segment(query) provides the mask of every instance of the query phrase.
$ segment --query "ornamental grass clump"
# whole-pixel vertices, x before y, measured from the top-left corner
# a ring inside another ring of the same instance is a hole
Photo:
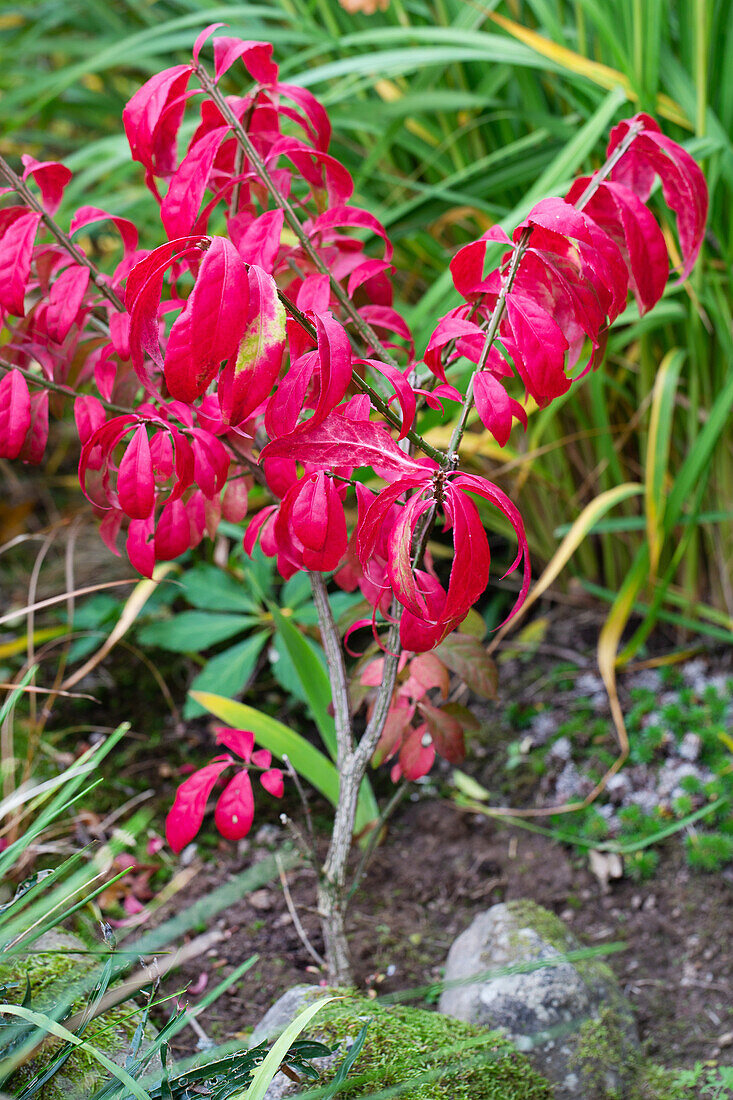
[[[449,266],[463,303],[438,319],[423,355],[395,304],[391,242],[379,220],[352,203],[353,179],[329,151],[331,128],[326,111],[307,89],[281,82],[270,44],[223,36],[217,23],[198,36],[191,61],[156,74],[135,93],[122,114],[131,154],[160,205],[162,241],[141,249],[133,222],[88,205],[78,209],[65,229],[54,219],[71,175],[63,165],[24,156],[20,176],[2,160],[6,202],[0,210],[0,302],[5,326],[0,387],[0,456],[42,463],[50,418],[73,410],[80,444],[79,480],[112,553],[121,541],[132,565],[144,576],[215,534],[222,519],[242,522],[255,483],[270,499],[249,518],[243,544],[249,553],[258,542],[286,580],[302,570],[310,576],[330,682],[337,788],[333,832],[318,891],[329,976],[343,982],[351,972],[344,928],[347,864],[362,781],[372,758],[391,762],[393,779],[415,780],[429,772],[437,753],[453,763],[463,758],[465,714],[445,704],[450,670],[490,680],[490,662],[479,643],[458,629],[488,587],[491,558],[480,501],[496,510],[516,540],[517,610],[530,585],[527,539],[518,506],[490,480],[460,469],[460,446],[472,409],[500,446],[527,423],[527,402],[543,408],[601,362],[609,328],[633,295],[642,314],[660,300],[670,267],[664,233],[647,203],[657,180],[676,222],[684,278],[702,247],[708,193],[698,164],[645,113],[619,122],[611,132],[604,163],[593,176],[577,179],[566,196],[540,200],[510,237],[496,227],[458,251]],[[246,761],[217,800],[216,824],[232,840],[247,834],[253,820],[252,763],[269,794],[280,795],[283,777],[264,748],[255,750],[251,730],[231,730],[219,739]],[[168,820],[168,839],[178,849],[199,829],[208,796],[233,757],[225,754],[183,785]],[[372,632],[383,653],[360,675],[367,720],[355,716],[346,661],[358,629]],[[101,222],[120,236],[121,259],[111,273],[100,272],[78,240]],[[342,636],[331,611],[325,574],[341,589],[360,592],[367,610]],[[430,445],[421,428],[425,408],[440,413],[453,432],[445,451]],[[439,527],[453,544],[448,568],[436,567],[429,538]],[[177,138],[196,104],[199,122],[182,152]],[[236,77],[245,94],[224,95],[220,82]],[[213,68],[200,59],[213,36]]]

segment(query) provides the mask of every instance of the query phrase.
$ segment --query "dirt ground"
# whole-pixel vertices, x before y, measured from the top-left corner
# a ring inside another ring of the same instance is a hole
[[[649,1056],[665,1064],[687,1065],[703,1059],[733,1062],[733,872],[699,875],[686,868],[680,847],[668,843],[654,878],[643,885],[624,880],[612,881],[606,894],[588,868],[586,859],[543,837],[464,813],[441,800],[426,799],[403,806],[391,824],[387,843],[378,849],[362,887],[354,897],[349,928],[358,983],[378,995],[399,993],[424,1008],[426,998],[409,992],[439,980],[449,945],[479,911],[503,899],[530,898],[561,916],[587,946],[623,943],[626,949],[607,957],[635,1011],[641,1039]],[[219,919],[227,937],[209,958],[196,960],[172,979],[179,990],[186,981],[200,987],[202,971],[218,981],[254,952],[260,956],[255,968],[199,1018],[206,1033],[221,1042],[252,1027],[280,993],[296,982],[320,980],[295,929],[279,884],[257,891]],[[315,910],[315,875],[305,866],[288,874],[289,888],[300,918],[316,950],[322,946]],[[255,847],[243,858],[234,858],[202,871],[191,885],[186,901],[205,893],[250,863]],[[196,1039],[188,1029],[179,1036],[179,1053],[192,1053]]]

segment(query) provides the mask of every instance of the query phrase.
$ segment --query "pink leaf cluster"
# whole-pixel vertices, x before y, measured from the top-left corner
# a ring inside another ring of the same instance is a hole
[[[636,135],[607,180],[578,179],[564,198],[547,198],[538,203],[510,239],[496,228],[458,251],[451,264],[454,285],[466,301],[440,321],[430,339],[424,360],[441,382],[452,359],[464,357],[482,367],[473,382],[474,401],[482,421],[501,446],[506,445],[515,417],[526,426],[526,413],[509,392],[516,374],[526,394],[542,407],[569,390],[572,380],[570,373],[590,346],[589,359],[573,377],[580,377],[597,364],[603,352],[608,328],[625,307],[631,291],[642,315],[661,298],[670,271],[662,229],[646,204],[655,176],[659,176],[665,200],[676,215],[684,276],[688,275],[701,247],[707,213],[707,190],[699,167],[681,147],[663,135],[653,118],[643,114],[619,124],[612,133],[606,153],[610,156],[631,129]],[[484,361],[485,331],[500,300],[505,302],[496,343]],[[510,246],[503,257],[501,270],[484,273],[487,250],[497,241]],[[511,284],[506,273],[515,256],[520,256]]]
[[[202,825],[209,798],[226,769],[244,763],[226,785],[217,800],[215,810],[215,824],[221,835],[229,840],[240,840],[249,833],[254,817],[254,797],[249,771],[253,767],[260,772],[260,783],[267,792],[277,798],[282,798],[284,791],[283,775],[280,769],[271,767],[272,754],[266,749],[254,749],[254,734],[250,731],[225,728],[216,729],[217,742],[231,751],[215,757],[211,763],[196,771],[179,786],[173,805],[166,818],[166,838],[173,851],[179,852],[194,839]]]

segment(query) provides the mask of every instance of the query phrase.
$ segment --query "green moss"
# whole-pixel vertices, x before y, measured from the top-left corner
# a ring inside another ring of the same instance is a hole
[[[0,967],[0,985],[5,988],[4,996],[8,1003],[21,1003],[26,991],[26,979],[30,982],[31,1006],[34,1010],[52,1013],[59,1005],[68,1001],[69,993],[91,964],[83,955],[59,953],[55,950],[35,953],[29,958],[15,958]],[[53,1078],[43,1088],[43,1100],[71,1100],[88,1097],[106,1073],[97,1060],[83,1048],[77,1048],[65,1064],[58,1078]],[[126,1052],[138,1021],[127,1006],[118,1006],[90,1024],[84,1031],[84,1040],[110,1057]],[[10,1087],[18,1091],[55,1058],[62,1044],[60,1040],[50,1039],[32,1062],[18,1070],[9,1083]],[[84,1008],[87,999],[81,995],[71,1003],[70,1011],[74,1013]]]
[[[351,1072],[351,1085],[341,1094],[346,1098],[366,1096],[383,1089],[413,1081],[400,1095],[412,1100],[551,1100],[552,1090],[546,1081],[532,1069],[526,1059],[501,1034],[464,1024],[440,1014],[403,1006],[385,1007],[356,994],[348,994],[327,1007],[317,1018],[314,1033],[325,1043],[342,1046],[342,1058],[348,1041],[355,1039],[365,1022],[369,1023],[364,1046]]]
[[[637,1085],[642,1062],[640,1051],[629,1035],[629,1017],[614,1008],[604,1008],[595,1019],[585,1021],[580,1028],[578,1042],[571,1064],[583,1083],[583,1095],[586,1100],[633,1100],[639,1096]],[[609,1082],[607,1074],[609,1068],[622,1077],[623,1084],[616,1088]]]

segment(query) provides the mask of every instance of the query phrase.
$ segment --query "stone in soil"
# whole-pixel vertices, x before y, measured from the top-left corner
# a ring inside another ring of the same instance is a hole
[[[478,915],[466,931],[457,937],[450,949],[445,970],[446,987],[440,999],[440,1011],[465,1022],[492,1028],[502,1028],[544,1076],[554,1083],[556,1100],[588,1099],[623,1094],[638,1065],[638,1041],[632,1013],[609,968],[596,960],[568,961],[564,956],[582,946],[557,917],[532,902],[517,901],[499,904]],[[519,973],[513,968],[527,964],[536,967]]]

